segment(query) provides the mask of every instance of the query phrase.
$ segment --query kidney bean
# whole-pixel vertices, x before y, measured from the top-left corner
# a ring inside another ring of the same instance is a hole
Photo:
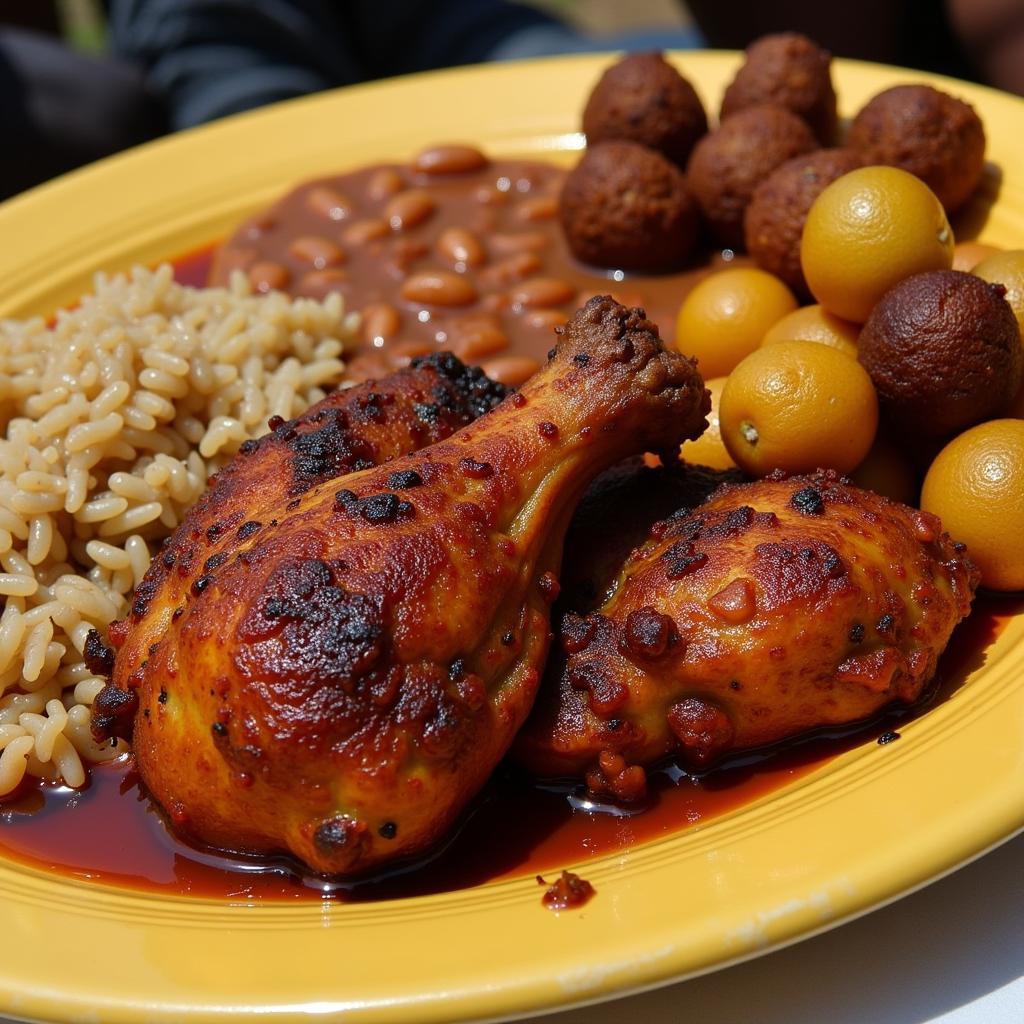
[[[447,228],[439,237],[436,244],[437,252],[448,262],[465,266],[479,266],[487,260],[482,244],[474,234],[462,228]]]
[[[447,324],[448,345],[462,360],[475,362],[484,357],[504,350],[508,345],[508,338],[502,330],[499,319],[493,314],[482,313],[465,315],[455,318]]]
[[[506,233],[492,233],[488,240],[488,246],[494,253],[503,255],[527,252],[539,253],[549,246],[549,238],[541,232],[518,232]]]
[[[542,262],[536,254],[527,252],[508,257],[481,270],[477,276],[478,285],[485,290],[493,290],[507,288],[527,278],[542,268]]]
[[[531,327],[541,330],[549,330],[563,325],[567,322],[568,314],[561,310],[547,309],[535,309],[524,314],[524,322]]]
[[[350,216],[354,211],[354,206],[350,198],[342,192],[328,186],[319,186],[310,190],[306,195],[305,201],[309,209],[318,214],[335,221],[340,221]]]
[[[391,250],[390,257],[384,261],[384,267],[395,280],[404,280],[411,271],[414,262],[428,253],[430,247],[421,241],[405,238],[401,238],[395,242]]]
[[[436,208],[436,202],[428,191],[421,189],[408,189],[393,196],[388,202],[385,208],[385,216],[393,232],[411,229],[426,221],[433,213]]]
[[[248,271],[249,281],[255,290],[262,293],[282,289],[290,282],[290,274],[286,266],[272,261],[264,260],[253,264]]]
[[[353,222],[342,234],[342,240],[350,244],[363,244],[369,241],[383,237],[389,233],[388,224],[383,220],[372,218]]]
[[[418,239],[400,238],[395,240],[391,248],[392,254],[397,258],[404,261],[411,261],[425,256],[429,251],[429,245]]]
[[[550,277],[534,277],[523,282],[512,291],[513,305],[524,309],[537,308],[551,308],[567,303],[574,297],[575,290],[571,285],[561,279]]]
[[[362,311],[362,334],[365,341],[370,344],[376,344],[379,338],[381,342],[390,340],[398,333],[401,323],[400,314],[391,304],[383,302],[367,304]]]
[[[515,211],[515,215],[518,220],[529,222],[541,220],[552,219],[558,214],[558,200],[554,197],[538,196],[525,199],[519,202]]]
[[[329,268],[321,270],[315,270],[308,273],[301,278],[296,289],[297,294],[318,299],[322,299],[328,294],[335,291],[346,292],[349,276],[346,271],[334,268]]]
[[[259,239],[268,231],[277,226],[277,218],[273,215],[271,211],[265,211],[250,219],[241,232],[242,237],[246,240],[251,241],[255,241]]]
[[[396,169],[389,167],[383,167],[373,174],[367,184],[367,194],[370,199],[380,201],[390,198],[404,189],[406,184],[401,175]]]
[[[341,248],[328,239],[317,236],[301,236],[292,242],[288,250],[289,254],[298,260],[312,264],[317,269],[322,269],[345,262],[347,255]]]
[[[502,190],[490,185],[486,186],[480,186],[474,193],[474,197],[479,204],[483,205],[503,205],[509,202],[510,196],[507,190]]]
[[[518,356],[503,356],[482,362],[481,367],[488,376],[502,383],[512,386],[518,386],[522,384],[540,368],[540,363],[536,360],[528,357]]]
[[[501,292],[493,292],[483,296],[480,301],[480,306],[486,311],[492,313],[497,313],[509,311],[512,305],[511,300],[507,293]]]
[[[433,175],[466,173],[479,170],[487,165],[488,159],[480,150],[468,145],[453,144],[432,147],[421,152],[414,158],[412,166],[417,171]]]
[[[427,305],[450,306],[464,306],[476,301],[477,293],[472,283],[462,276],[448,271],[432,270],[419,272],[410,276],[403,284],[401,290],[402,297],[408,301]]]
[[[452,350],[465,362],[475,364],[484,358],[505,350],[509,343],[508,337],[501,330],[484,331],[463,340],[460,344],[452,346]]]

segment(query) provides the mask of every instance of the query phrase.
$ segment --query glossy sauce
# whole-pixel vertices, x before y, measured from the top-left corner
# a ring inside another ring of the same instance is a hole
[[[520,878],[534,886],[534,877],[570,868],[586,877],[587,861],[707,821],[775,791],[856,745],[871,744],[868,756],[883,757],[897,744],[914,741],[906,736],[879,744],[878,739],[899,731],[906,714],[887,717],[841,736],[819,737],[749,756],[699,777],[668,769],[652,774],[650,803],[640,812],[624,815],[593,808],[576,792],[536,785],[503,768],[477,801],[452,841],[431,860],[381,878],[341,887],[303,876],[300,867],[287,859],[241,858],[195,849],[175,838],[166,828],[160,812],[150,803],[129,763],[95,767],[88,786],[79,792],[37,784],[0,804],[0,849],[4,856],[73,877],[178,896],[195,896],[229,900],[383,900],[457,890],[503,878]],[[928,705],[948,699],[981,663],[985,652],[1011,617],[1024,611],[1024,599],[981,597],[971,617],[958,628],[940,663],[940,682]]]

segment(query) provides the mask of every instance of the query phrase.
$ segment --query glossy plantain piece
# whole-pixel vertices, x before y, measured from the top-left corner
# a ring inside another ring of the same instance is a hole
[[[156,574],[134,608],[114,664],[114,686],[138,691],[134,753],[143,780],[183,834],[215,847],[258,852],[288,850],[316,871],[338,875],[361,874],[425,852],[443,836],[504,755],[532,705],[550,641],[549,606],[555,597],[564,529],[587,482],[607,466],[641,450],[670,450],[702,430],[708,401],[692,362],[663,348],[651,323],[607,298],[594,298],[572,318],[548,364],[519,391],[447,440],[384,465],[319,484],[264,511],[261,525],[224,559],[209,559],[204,520],[189,523],[186,555]],[[211,524],[230,511],[206,506]]]
[[[968,613],[979,576],[961,546],[952,542],[936,518],[850,485],[831,472],[723,486],[703,505],[655,524],[650,539],[624,562],[610,598],[594,613],[563,617],[559,648],[533,714],[517,742],[517,756],[534,772],[544,776],[585,777],[591,789],[628,801],[644,795],[645,767],[670,755],[689,768],[703,768],[734,751],[763,746],[823,726],[857,723],[893,703],[913,703],[928,684],[955,625]]]

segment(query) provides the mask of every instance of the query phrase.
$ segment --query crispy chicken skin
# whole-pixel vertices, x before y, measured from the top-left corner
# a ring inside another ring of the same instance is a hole
[[[611,595],[596,612],[563,617],[558,648],[533,714],[515,746],[519,759],[538,775],[586,778],[590,788],[628,801],[644,793],[644,767],[673,754],[684,766],[702,768],[733,751],[762,746],[819,727],[859,722],[892,703],[910,703],[921,695],[956,624],[968,613],[979,576],[961,546],[952,542],[936,518],[852,486],[829,471],[801,477],[777,475],[755,483],[725,485],[693,512],[684,510],[654,525],[650,538],[625,561]]]
[[[288,850],[318,872],[354,876],[423,853],[440,839],[507,750],[532,705],[550,641],[549,605],[555,597],[564,529],[583,490],[597,472],[639,450],[669,450],[703,430],[707,394],[691,361],[665,350],[640,310],[627,310],[607,297],[593,299],[571,319],[547,364],[522,390],[449,439],[379,467],[361,470],[262,506],[261,525],[221,559],[206,530],[230,517],[234,537],[249,509],[209,503],[182,528],[171,551],[187,549],[152,580],[135,607],[114,663],[113,684],[139,693],[134,732],[135,755],[142,778],[181,832],[211,846],[258,852]]]
[[[383,379],[336,391],[292,421],[271,421],[271,432],[242,446],[240,455],[217,474],[177,532],[170,538],[134,595],[132,619],[114,626],[111,638],[118,643],[129,626],[132,634],[122,661],[142,662],[149,647],[158,642],[170,626],[174,612],[186,602],[197,579],[248,546],[248,541],[281,509],[314,486],[357,471],[377,466],[446,438],[499,403],[509,393],[507,388],[445,352],[424,357]],[[137,691],[133,680],[102,690],[93,707],[92,728],[99,740],[115,735],[130,738],[137,709]],[[85,651],[99,673],[110,675],[111,654],[96,633]]]
[[[672,514],[681,507],[694,507],[702,503],[722,484],[743,481],[743,474],[735,469],[720,471],[681,463],[675,458],[665,465],[650,466],[643,456],[624,461],[603,473],[593,481],[574,513],[565,538],[560,596],[554,608],[555,622],[566,611],[585,613],[596,609],[609,594],[628,555],[646,540],[654,523]]]

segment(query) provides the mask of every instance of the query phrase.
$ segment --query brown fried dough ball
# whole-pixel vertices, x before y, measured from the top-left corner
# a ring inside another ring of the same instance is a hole
[[[697,140],[707,132],[707,118],[700,100],[692,85],[658,52],[630,54],[606,70],[591,93],[583,113],[583,129],[589,145],[610,139],[636,142],[657,150],[679,165],[684,166]]]
[[[727,247],[740,248],[744,241],[743,219],[745,210],[757,186],[785,161],[818,148],[812,131],[802,119],[780,107],[764,105],[748,108],[733,115],[697,144],[690,159],[687,173],[690,186],[716,240]]]
[[[1014,314],[1005,299],[1005,288],[960,271],[945,270],[915,274],[888,291],[874,308],[859,337],[858,356],[874,382],[882,409],[897,427],[920,437],[942,438],[1003,412],[1018,390],[1022,372],[1021,336]]]
[[[948,212],[955,211],[968,199],[978,185],[984,169],[985,135],[981,120],[969,104],[927,85],[902,85],[880,92],[858,113],[850,129],[847,144],[860,152],[866,163],[879,163],[900,167],[922,179],[936,194]]]
[[[610,140],[588,148],[578,165],[566,178],[560,201],[560,218],[570,250],[581,261],[595,266],[639,270],[664,270],[684,264],[696,245],[699,223],[698,211],[682,171],[662,155],[637,143]]]
[[[796,292],[806,297],[809,293],[800,262],[800,246],[803,227],[810,207],[819,194],[833,181],[862,164],[860,156],[851,149],[821,149],[788,160],[769,175],[756,189],[744,216],[744,231],[747,250],[759,266],[779,277]]]
[[[723,120],[740,110],[767,103],[785,108],[804,119],[822,143],[827,144],[834,138],[837,118],[836,97],[830,75],[831,54],[803,35],[787,32],[760,37],[747,48],[745,61],[724,93],[720,116]]]

